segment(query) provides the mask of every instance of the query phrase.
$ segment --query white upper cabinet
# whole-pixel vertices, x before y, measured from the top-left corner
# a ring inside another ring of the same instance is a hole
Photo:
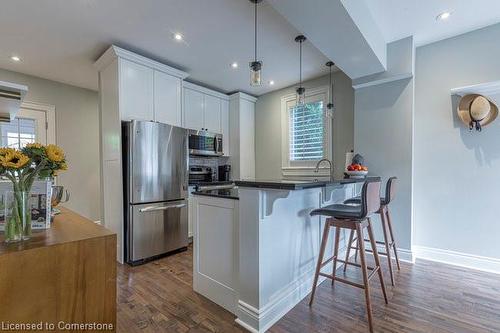
[[[201,130],[204,126],[204,94],[200,92],[193,90],[184,88],[184,127],[197,130]]]
[[[224,117],[228,117],[228,113],[224,109],[229,107],[227,106],[229,99],[227,95],[187,82],[183,82],[184,90],[183,89],[184,101],[183,115],[184,117],[184,127],[197,130],[201,130],[203,129],[214,133],[223,134],[223,127],[225,122],[229,123],[229,119],[223,119]]]
[[[154,120],[153,91],[153,69],[125,59],[120,59],[120,71],[119,75],[120,85],[120,112],[122,120],[131,120],[135,119],[140,120]]]
[[[182,88],[182,81],[181,79],[159,71],[154,71],[154,120],[158,122],[180,127],[182,126],[181,92]]]
[[[221,126],[221,102],[220,98],[209,95],[204,95],[204,127],[207,131],[215,133],[222,133]]]
[[[230,156],[230,146],[229,142],[230,138],[229,119],[229,101],[227,100],[221,100],[221,126],[223,138],[223,148],[224,156]]]

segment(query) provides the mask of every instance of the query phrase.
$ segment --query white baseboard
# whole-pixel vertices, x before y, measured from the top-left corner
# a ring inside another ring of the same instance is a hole
[[[240,300],[238,302],[237,317],[235,322],[250,332],[255,333],[261,333],[265,332],[280,319],[301,301],[311,293],[315,270],[313,269],[303,275],[295,281],[291,283],[271,302],[258,309]],[[346,248],[342,238],[339,251],[339,258],[345,258]],[[322,267],[322,271],[327,272],[332,270],[332,262]],[[318,286],[327,279],[321,275],[318,280]],[[350,254],[354,257],[354,249]]]
[[[399,260],[413,264],[415,263],[415,255],[414,251],[400,248],[397,249],[398,252]]]
[[[412,248],[416,258],[439,262],[482,271],[493,273],[500,274],[500,259],[493,258],[474,255],[452,251],[421,246],[413,246]]]

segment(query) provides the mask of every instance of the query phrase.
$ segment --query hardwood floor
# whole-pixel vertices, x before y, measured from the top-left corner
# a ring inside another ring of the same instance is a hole
[[[372,281],[372,300],[375,332],[433,332],[500,332],[500,275],[486,273],[420,260],[414,265],[403,263],[400,272],[395,272],[396,288],[387,283],[389,306],[384,304],[380,287]],[[192,291],[192,247],[188,251],[137,267],[118,265],[118,305],[117,314],[118,332],[187,332],[191,333],[206,332],[247,332],[234,323],[234,315]],[[336,284],[334,290],[328,281],[318,287],[313,307],[309,307],[307,297],[269,330],[273,333],[340,332],[368,332],[363,291],[346,285]],[[347,276],[360,279],[361,274],[349,266]],[[382,258],[382,266],[386,268],[386,261]],[[389,277],[389,272],[385,269],[384,276]],[[341,268],[337,274],[343,274]]]

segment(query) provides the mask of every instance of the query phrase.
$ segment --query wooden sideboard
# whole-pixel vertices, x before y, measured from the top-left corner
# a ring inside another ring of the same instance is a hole
[[[80,329],[68,329],[72,324],[89,325],[106,324],[106,328],[112,327],[111,332],[116,331],[116,234],[65,208],[61,208],[62,213],[54,218],[50,229],[42,231],[34,231],[32,239],[26,242],[11,244],[6,244],[0,234],[0,324],[44,324],[42,331],[57,331],[65,324],[64,331],[84,331]],[[44,325],[54,325],[54,330],[49,327]]]

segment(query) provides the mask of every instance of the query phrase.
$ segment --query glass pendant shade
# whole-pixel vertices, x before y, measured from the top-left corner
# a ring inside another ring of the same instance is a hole
[[[304,106],[305,102],[305,88],[301,87],[299,87],[296,91],[297,95],[296,98],[296,105],[299,106]]]
[[[260,86],[262,83],[262,63],[258,61],[255,61],[250,63],[250,85],[253,86]]]

